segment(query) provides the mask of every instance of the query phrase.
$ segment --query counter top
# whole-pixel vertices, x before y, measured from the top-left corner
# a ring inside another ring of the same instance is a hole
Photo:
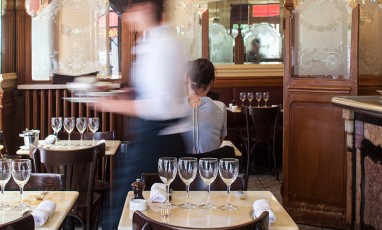
[[[344,96],[342,97],[336,97],[332,98],[331,102],[336,106],[356,112],[374,116],[377,117],[382,118],[382,102],[380,102],[380,97],[378,96]]]

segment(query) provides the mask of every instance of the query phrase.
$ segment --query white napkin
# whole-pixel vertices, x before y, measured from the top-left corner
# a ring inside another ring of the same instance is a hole
[[[268,200],[264,199],[259,199],[261,200],[256,200],[253,205],[254,213],[255,217],[259,217],[262,213],[264,211],[268,211],[269,213],[269,224],[273,224],[276,220],[276,217],[269,204]]]
[[[50,216],[54,213],[56,208],[56,204],[52,201],[48,200],[45,200],[41,202],[33,212],[32,214],[34,218],[35,226],[36,227],[40,227],[46,223]]]
[[[158,203],[164,203],[166,200],[167,195],[166,190],[166,185],[162,183],[154,183],[151,188],[149,202]]]
[[[100,144],[106,143],[105,139],[103,139],[99,141],[95,144],[97,145],[101,145]]]

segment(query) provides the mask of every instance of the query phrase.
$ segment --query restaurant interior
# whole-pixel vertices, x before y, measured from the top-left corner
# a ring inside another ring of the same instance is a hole
[[[188,65],[212,66],[214,78],[203,89],[210,101],[220,101],[221,109],[203,117],[201,96],[196,100],[174,98],[189,103],[191,151],[157,157],[150,150],[137,155],[137,117],[123,104],[116,110],[107,109],[108,102],[132,101],[129,90],[142,83],[134,72],[141,50],[135,48],[145,43],[162,44],[136,21],[135,6],[156,0],[92,0],[1,0],[0,32],[0,186],[2,190],[0,204],[0,229],[122,229],[184,230],[189,229],[222,229],[226,230],[273,229],[382,229],[382,0],[166,0],[161,24],[166,24],[176,40],[182,43]],[[201,123],[219,124],[221,115],[224,122],[217,147],[208,149],[199,145],[209,137],[209,126]],[[164,54],[163,58],[145,58],[177,70],[177,62]],[[140,107],[151,107],[174,112],[178,107],[169,103],[163,108],[142,101]],[[139,143],[160,153],[160,148],[151,141],[143,142]],[[159,48],[168,54],[174,46],[167,45]],[[181,80],[193,73],[185,72],[176,77]],[[154,71],[140,71],[166,77]],[[146,57],[156,55],[153,48]],[[150,63],[142,69],[155,68]],[[146,138],[160,138],[160,133]],[[141,90],[151,91],[149,84]],[[154,164],[154,171],[147,168]]]

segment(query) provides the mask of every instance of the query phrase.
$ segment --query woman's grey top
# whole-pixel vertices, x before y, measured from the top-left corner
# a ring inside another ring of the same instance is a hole
[[[187,153],[196,153],[195,150],[197,150],[197,153],[202,153],[211,151],[216,149],[220,147],[220,141],[221,137],[224,138],[227,134],[227,113],[225,104],[219,101],[215,101],[207,97],[200,97],[200,103],[199,107],[195,110],[190,107],[191,114],[193,110],[197,112],[197,116],[190,116],[190,124],[197,124],[196,126],[194,125],[193,128],[196,129],[186,133]],[[193,143],[195,143],[193,134],[197,133],[198,135],[195,148],[194,149]],[[197,118],[197,122],[192,121]]]

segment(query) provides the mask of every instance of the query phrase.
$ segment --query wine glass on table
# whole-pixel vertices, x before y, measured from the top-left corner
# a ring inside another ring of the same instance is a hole
[[[13,178],[16,183],[20,188],[20,204],[14,208],[16,209],[14,210],[20,211],[29,210],[31,207],[23,203],[23,190],[24,186],[28,181],[30,177],[31,171],[31,160],[29,159],[14,159],[16,160],[12,160],[12,174]]]
[[[61,130],[62,126],[62,117],[52,117],[51,120],[51,126],[54,132],[54,134],[57,138],[58,136],[58,132]]]
[[[227,202],[226,204],[219,207],[220,209],[225,210],[231,211],[232,210],[237,210],[237,207],[231,204],[230,199],[230,189],[231,185],[236,179],[238,175],[239,169],[239,163],[238,159],[232,158],[221,158],[219,162],[219,173],[223,181],[227,186]]]
[[[76,119],[76,127],[79,132],[81,137],[80,136],[81,141],[80,145],[83,145],[83,134],[87,127],[87,121],[86,117],[80,117]]]
[[[258,107],[260,107],[260,102],[262,98],[262,92],[256,92],[256,99],[258,102]]]
[[[99,128],[99,118],[95,117],[91,118],[89,118],[88,121],[88,125],[89,129],[92,133],[93,135],[93,146],[95,143],[95,134]]]
[[[71,133],[74,129],[75,125],[75,118],[73,117],[65,117],[64,120],[64,128],[68,134],[68,145],[71,146],[71,142],[70,137]]]
[[[242,108],[244,106],[244,102],[246,99],[246,92],[240,92],[240,100],[242,101],[241,106]]]
[[[4,189],[6,184],[7,184],[11,177],[12,173],[12,161],[9,159],[3,158],[5,159],[0,159],[0,179],[1,193],[1,197],[0,210],[5,210],[9,208],[10,206],[5,204],[4,201]]]
[[[254,98],[254,93],[252,92],[248,92],[247,94],[247,98],[249,101],[249,107],[251,107],[251,102]]]
[[[269,92],[263,92],[263,98],[265,102],[265,107],[267,107],[267,101],[268,101],[270,96]]]
[[[217,176],[219,168],[218,159],[216,158],[201,158],[199,161],[199,173],[204,183],[208,186],[208,191],[207,189],[208,194],[207,203],[200,206],[200,208],[205,209],[216,209],[216,206],[210,203],[210,186],[215,180]]]
[[[189,209],[196,208],[196,205],[189,202],[189,187],[192,182],[195,178],[197,173],[198,166],[196,158],[188,157],[183,157],[185,158],[180,158],[178,162],[178,169],[179,175],[182,181],[186,184],[187,200],[185,204],[182,204],[178,206],[182,208]]]
[[[163,157],[158,159],[158,173],[162,181],[166,186],[166,191],[167,195],[165,204],[164,205],[165,208],[173,208],[177,207],[173,205],[169,202],[170,189],[170,185],[175,178],[177,173],[177,159],[172,157]]]

